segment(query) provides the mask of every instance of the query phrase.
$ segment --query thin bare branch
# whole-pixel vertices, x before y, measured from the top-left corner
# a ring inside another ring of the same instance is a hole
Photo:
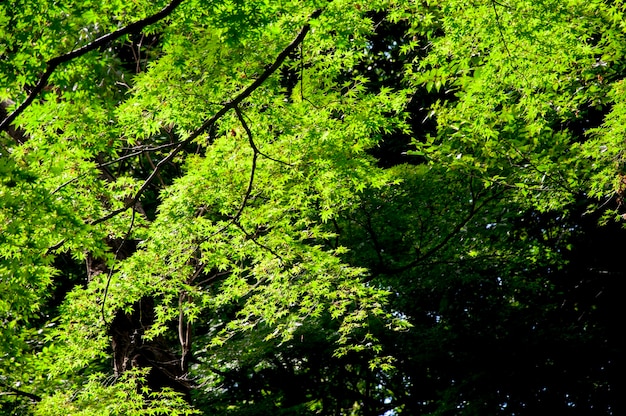
[[[102,217],[91,222],[90,224],[93,225],[106,221],[125,211],[131,207],[135,206],[139,199],[152,182],[159,174],[164,165],[173,159],[176,154],[182,149],[186,142],[186,141],[179,143],[167,156],[157,163],[156,167],[142,185],[133,198],[126,202],[124,206]]]
[[[265,245],[259,242],[255,236],[247,232],[243,226],[236,220],[233,224],[249,239],[256,245],[272,254],[281,264],[287,264],[284,260],[276,251]]]
[[[8,390],[8,392],[4,392],[0,393],[1,394],[9,394],[13,395],[26,397],[30,399],[35,402],[39,402],[43,399],[39,396],[13,387],[4,382],[0,381],[0,386],[4,389]]]
[[[252,192],[258,157],[260,153],[254,142],[253,138],[252,133],[244,119],[242,114],[238,106],[235,106],[234,109],[248,137],[248,140],[253,151],[252,163],[249,181],[248,186],[241,205],[239,209],[233,218],[233,221],[236,221],[241,215],[246,206]]]
[[[241,113],[239,107],[238,109],[238,105],[235,109],[238,113],[238,117],[248,136],[250,145],[255,152],[269,160],[288,166],[292,167],[293,165],[289,163],[272,157],[268,155],[261,151],[255,143],[252,137],[251,131],[243,118],[245,117],[245,114]]]
[[[433,246],[426,252],[405,265],[395,268],[388,268],[383,265],[378,273],[393,274],[398,274],[411,269],[419,264],[423,263],[428,259],[433,256],[448,244],[452,238],[458,235],[461,231],[475,216],[479,212],[486,206],[493,201],[499,198],[504,194],[505,190],[499,190],[492,195],[486,198],[477,205],[476,199],[477,195],[475,195],[471,183],[470,184],[470,192],[472,192],[472,201],[467,214],[457,225],[436,244]]]

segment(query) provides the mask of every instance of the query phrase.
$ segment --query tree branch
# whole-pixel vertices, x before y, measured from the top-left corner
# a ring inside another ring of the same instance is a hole
[[[103,46],[127,34],[136,32],[167,17],[181,4],[183,0],[173,0],[170,4],[165,7],[155,14],[133,23],[113,32],[107,34],[77,49],[49,60],[46,65],[46,69],[31,92],[23,103],[10,114],[0,122],[0,131],[8,130],[11,123],[33,102],[35,98],[45,87],[49,79],[58,66],[71,60]]]
[[[27,135],[21,128],[8,125],[7,124],[6,131],[8,134],[17,144],[21,145],[27,141]],[[0,102],[0,119],[5,119],[8,115],[8,109],[16,104],[11,99],[6,99],[1,101]]]
[[[15,388],[2,381],[0,381],[1,386],[9,391],[9,394],[26,397],[30,399],[35,402],[39,402],[43,399],[39,396],[32,393],[26,392]]]
[[[183,141],[178,144],[169,154],[158,163],[152,172],[144,182],[133,198],[127,201],[122,208],[120,208],[102,217],[91,222],[90,224],[93,225],[103,222],[125,211],[131,207],[135,206],[141,196],[157,176],[162,168],[167,163],[183,148],[187,141]]]
[[[211,129],[217,121],[229,111],[236,108],[243,100],[249,96],[257,89],[282,65],[285,60],[298,46],[303,40],[310,29],[310,24],[306,23],[292,42],[279,53],[275,60],[254,82],[244,89],[230,101],[226,102],[221,109],[194,131],[183,141],[182,141],[163,159],[157,164],[154,170],[141,187],[132,199],[127,202],[123,207],[89,223],[94,225],[108,220],[135,205],[143,193],[157,176],[163,165],[173,159],[183,147],[197,138],[206,131]],[[310,19],[318,18],[322,11],[320,8],[310,15]]]
[[[212,127],[215,122],[230,110],[234,108],[257,89],[282,65],[285,60],[299,45],[304,39],[310,28],[310,24],[306,23],[296,37],[276,58],[273,64],[267,67],[265,71],[250,85],[241,92],[232,100],[228,102],[212,117],[208,120],[189,137],[186,141],[192,141],[207,130]],[[312,19],[319,17],[323,9],[318,9],[309,17]]]
[[[239,209],[233,218],[233,222],[234,221],[238,220],[246,206],[252,192],[258,157],[260,153],[253,139],[252,133],[244,119],[242,114],[238,106],[235,106],[234,109],[238,118],[247,134],[249,143],[253,150],[253,154],[252,163],[249,181],[248,186],[241,205]]]

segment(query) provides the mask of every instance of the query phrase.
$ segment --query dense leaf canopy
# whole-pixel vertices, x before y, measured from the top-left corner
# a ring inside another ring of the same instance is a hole
[[[67,415],[309,415],[451,415],[622,414],[618,383],[624,351],[618,285],[625,276],[621,260],[626,182],[626,31],[623,2],[594,0],[272,1],[88,1],[10,0],[0,3],[0,414]]]

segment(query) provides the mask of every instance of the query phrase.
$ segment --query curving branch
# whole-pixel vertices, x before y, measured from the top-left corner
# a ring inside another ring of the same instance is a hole
[[[51,59],[46,63],[46,69],[29,95],[14,111],[3,119],[0,123],[0,131],[8,130],[12,122],[29,106],[30,106],[36,97],[45,87],[49,79],[59,65],[68,62],[89,52],[99,48],[127,34],[136,32],[167,17],[181,4],[183,0],[174,0],[155,14],[107,34],[79,48],[67,53]]]
[[[4,382],[0,380],[0,386],[9,391],[7,392],[0,392],[0,395],[12,395],[26,397],[34,402],[38,402],[43,399],[38,395],[21,390],[15,388]]]
[[[240,103],[249,96],[257,89],[273,74],[279,69],[285,60],[302,42],[310,29],[310,24],[306,23],[302,28],[293,41],[282,50],[271,65],[267,66],[264,72],[253,82],[249,86],[245,88],[231,100],[224,103],[222,108],[189,135],[186,139],[182,141],[164,158],[158,163],[153,171],[144,182],[133,198],[132,198],[121,208],[111,212],[104,216],[89,223],[93,225],[106,221],[127,210],[135,205],[148,187],[157,176],[164,165],[169,162],[188,144],[213,127],[217,121],[229,111],[237,108]],[[323,9],[318,9],[309,17],[312,19],[319,17]]]
[[[274,158],[261,151],[256,145],[254,141],[250,130],[244,118],[245,115],[241,112],[238,106],[234,108],[237,113],[238,118],[247,134],[249,139],[249,143],[254,152],[263,157],[274,162],[281,164],[286,166],[293,167],[293,165],[289,163],[279,159]]]
[[[176,154],[183,148],[187,141],[183,141],[178,144],[170,153],[157,164],[152,172],[144,182],[133,198],[131,198],[125,203],[123,207],[119,208],[100,218],[90,222],[91,226],[108,220],[136,205],[140,198],[153,181],[159,174],[164,165],[173,159]]]
[[[8,134],[17,144],[21,145],[27,141],[27,135],[25,131],[19,127],[15,126],[7,125],[6,130]],[[4,100],[0,101],[0,119],[4,120],[9,114],[8,109],[14,106],[16,103],[9,99]]]
[[[235,215],[232,220],[237,221],[243,212],[250,198],[253,189],[254,179],[256,171],[257,162],[260,152],[255,143],[254,142],[252,133],[249,127],[244,119],[242,114],[238,106],[235,106],[234,109],[238,118],[247,134],[248,140],[251,147],[253,151],[252,163],[249,181],[248,186],[241,205],[239,209]]]
[[[229,111],[239,105],[242,101],[253,93],[257,89],[282,65],[285,60],[302,42],[310,29],[310,24],[305,24],[296,37],[276,58],[273,64],[269,65],[261,75],[251,84],[242,91],[233,99],[225,104],[217,113],[191,134],[191,136],[185,141],[190,142],[206,131],[210,129],[215,123],[219,119]],[[312,19],[319,17],[322,13],[322,9],[318,9],[309,17]]]

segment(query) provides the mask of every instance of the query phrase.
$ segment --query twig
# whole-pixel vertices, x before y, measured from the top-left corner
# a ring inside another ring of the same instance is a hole
[[[254,142],[253,138],[252,133],[244,119],[240,110],[238,106],[235,106],[234,109],[237,116],[247,134],[249,143],[253,151],[252,163],[249,181],[247,189],[242,203],[239,209],[235,215],[232,220],[235,221],[240,217],[250,197],[253,188],[253,184],[255,175],[258,157],[260,153]]]
[[[431,257],[448,244],[448,242],[460,232],[483,207],[500,197],[505,192],[502,190],[497,192],[493,195],[484,199],[480,204],[476,204],[476,195],[472,195],[472,200],[471,205],[467,214],[447,235],[434,246],[430,248],[427,252],[410,262],[402,266],[395,268],[386,268],[380,272],[387,274],[396,274],[401,273],[414,267]],[[472,184],[470,182],[470,192],[473,194]]]
[[[145,155],[152,169],[155,170],[156,168],[149,153]],[[162,178],[160,174],[157,175],[157,176],[162,187],[165,187],[165,183]]]
[[[278,163],[288,166],[293,167],[293,165],[289,163],[272,157],[261,151],[255,143],[252,138],[251,132],[247,125],[243,119],[245,114],[239,112],[238,117],[247,134],[248,134],[249,142],[254,151],[258,153],[259,155],[264,157],[269,160]],[[238,107],[234,108],[237,112]]]
[[[508,45],[506,39],[502,30],[501,23],[499,15],[497,11],[496,4],[500,5],[500,3],[498,3],[494,0],[491,1],[495,16],[496,20],[496,25],[498,29],[500,35],[505,49],[510,59],[511,57],[512,59],[512,55],[508,47]]]
[[[234,109],[238,118],[247,134],[250,145],[253,151],[252,163],[248,185],[241,204],[234,216],[232,216],[228,222],[213,233],[207,239],[213,236],[221,233],[238,220],[243,212],[247,204],[252,192],[258,157],[260,153],[254,142],[251,130],[243,118],[243,116],[238,106],[235,106]]]
[[[185,322],[185,317],[183,305],[186,300],[190,297],[184,292],[179,293],[179,315],[178,330],[179,340],[181,347],[181,353],[180,364],[182,372],[186,373],[187,369],[187,360],[189,356],[191,349],[191,322],[189,321]]]
[[[272,254],[281,264],[285,264],[284,259],[275,251],[269,247],[259,242],[255,237],[255,236],[247,232],[239,222],[235,221],[233,224],[249,239],[256,245]]]
[[[168,155],[157,164],[155,168],[149,176],[144,182],[133,198],[127,201],[122,208],[120,208],[100,218],[90,222],[90,225],[94,225],[108,220],[125,211],[136,204],[141,196],[150,185],[154,179],[159,173],[163,166],[171,160],[183,147],[187,141],[183,141],[178,144]]]

